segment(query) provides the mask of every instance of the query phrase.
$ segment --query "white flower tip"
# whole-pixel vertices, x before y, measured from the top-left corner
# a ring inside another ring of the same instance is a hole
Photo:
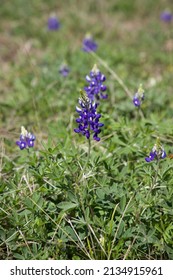
[[[80,109],[77,105],[76,107],[76,111],[79,112],[83,111],[81,109],[81,107]]]
[[[28,135],[28,131],[26,130],[24,126],[21,126],[21,135],[25,137]]]
[[[99,72],[99,70],[96,63],[95,65],[94,63],[93,69],[92,67],[92,72],[97,73]]]

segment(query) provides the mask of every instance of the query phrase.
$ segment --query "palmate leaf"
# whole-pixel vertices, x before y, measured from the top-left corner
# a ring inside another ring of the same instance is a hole
[[[78,207],[78,203],[74,203],[66,201],[62,202],[61,202],[56,206],[66,212],[67,211],[74,209],[77,207]]]
[[[25,256],[17,253],[14,253],[14,256],[16,260],[25,260]]]

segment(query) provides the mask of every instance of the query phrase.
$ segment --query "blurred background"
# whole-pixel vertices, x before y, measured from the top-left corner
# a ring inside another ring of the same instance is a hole
[[[17,0],[9,1],[1,0],[0,17],[0,61],[1,65],[0,78],[0,108],[1,135],[6,136],[9,131],[16,132],[15,128],[20,127],[22,120],[26,125],[34,126],[41,131],[53,120],[57,121],[60,116],[57,112],[62,111],[61,120],[65,111],[69,115],[78,97],[78,90],[85,85],[85,76],[97,61],[90,55],[82,51],[82,42],[85,36],[89,32],[97,43],[98,47],[97,53],[108,65],[114,69],[131,90],[135,91],[141,82],[148,88],[158,85],[157,96],[164,86],[167,85],[167,93],[172,92],[171,86],[172,76],[172,61],[173,41],[172,22],[161,20],[160,16],[165,10],[173,12],[173,1],[163,0],[148,0],[144,1],[138,0],[94,0],[81,1],[77,0],[63,0],[38,1]],[[115,104],[119,99],[123,102],[116,108],[123,114],[133,108],[128,106],[129,102],[120,87],[109,76],[109,89],[112,94],[111,101]],[[61,65],[64,61],[69,65],[70,71],[69,77],[64,80],[58,72]],[[49,30],[48,21],[51,16],[56,16],[60,25],[56,30]],[[151,99],[158,101],[158,109],[163,103],[163,98],[157,99],[154,90]],[[172,109],[173,102],[169,100]],[[114,94],[116,89],[116,99]]]

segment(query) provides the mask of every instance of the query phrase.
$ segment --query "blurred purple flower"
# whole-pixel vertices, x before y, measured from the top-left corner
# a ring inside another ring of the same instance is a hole
[[[145,158],[146,162],[150,162],[154,160],[156,158],[157,160],[162,159],[164,159],[166,157],[166,153],[163,147],[160,142],[160,140],[158,137],[156,143],[152,149],[152,151],[151,151],[149,156]]]
[[[156,153],[154,152],[155,153],[151,152],[150,153],[149,157],[147,157],[144,159],[148,162],[153,161],[156,156]]]
[[[173,17],[172,13],[169,11],[165,11],[161,13],[160,18],[162,21],[167,22],[167,23],[172,21]]]
[[[64,77],[65,77],[69,74],[70,70],[71,69],[67,66],[68,65],[64,63],[64,64],[61,65],[59,71],[60,74]]]
[[[98,46],[95,41],[94,41],[92,36],[89,34],[87,34],[83,40],[83,45],[82,50],[86,52],[95,52],[97,50]]]
[[[137,92],[135,94],[133,98],[133,103],[136,107],[140,107],[144,99],[144,91],[142,87],[142,84],[140,84],[140,85]]]
[[[140,101],[138,97],[136,97],[136,94],[134,98],[133,97],[133,102],[136,107],[140,107],[141,102]]]
[[[105,75],[101,73],[99,69],[98,69],[96,64],[95,64],[89,75],[86,76],[86,80],[89,84],[89,85],[84,87],[84,89],[86,92],[89,99],[93,100],[96,98],[97,100],[101,98],[101,99],[105,99],[107,98],[107,94],[103,94],[103,92],[105,92],[107,88],[103,83],[106,79]]]
[[[26,148],[29,148],[34,146],[35,136],[29,132],[22,126],[21,129],[20,140],[18,141],[16,141],[16,143],[19,147],[22,150]]]
[[[60,28],[60,24],[58,18],[55,16],[50,16],[48,20],[47,26],[48,24],[48,30],[51,31],[55,31],[59,29]]]

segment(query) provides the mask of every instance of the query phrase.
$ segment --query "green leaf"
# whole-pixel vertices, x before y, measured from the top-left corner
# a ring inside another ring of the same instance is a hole
[[[73,209],[77,207],[78,205],[79,204],[75,203],[65,201],[60,203],[56,206],[59,208],[63,210],[64,211],[68,211]]]

